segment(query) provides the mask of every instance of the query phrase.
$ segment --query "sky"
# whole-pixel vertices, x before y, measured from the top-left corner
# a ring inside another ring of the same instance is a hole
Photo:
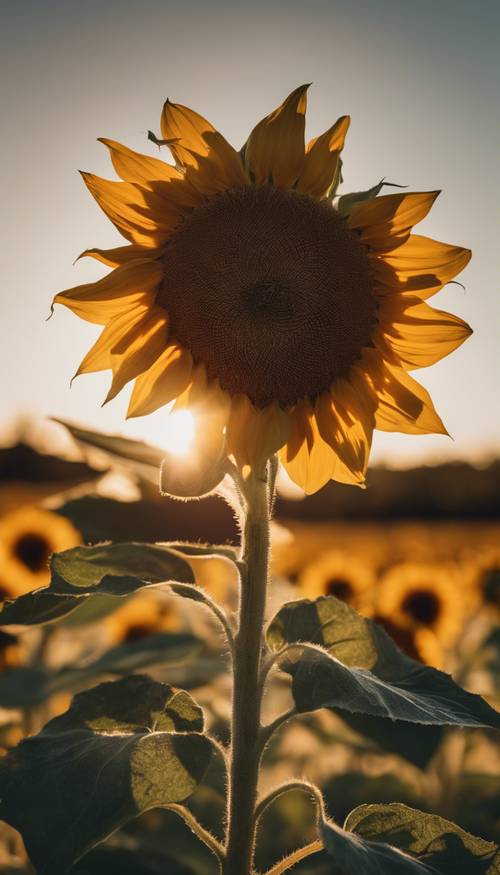
[[[89,259],[72,264],[81,251],[91,246],[109,247],[125,243],[86,191],[77,169],[114,178],[105,147],[95,140],[99,135],[115,139],[147,154],[158,155],[146,136],[148,128],[158,132],[161,107],[166,97],[201,111],[239,148],[256,122],[278,105],[295,86],[310,81],[306,136],[316,136],[342,114],[351,114],[352,123],[344,153],[344,192],[368,188],[383,177],[416,190],[442,189],[442,195],[417,232],[473,249],[473,261],[459,278],[466,288],[450,284],[433,302],[461,316],[474,327],[474,335],[452,356],[416,376],[429,390],[453,440],[443,436],[406,436],[376,433],[373,459],[395,467],[459,458],[477,461],[500,451],[498,243],[498,36],[500,5],[497,1],[411,0],[256,0],[244,3],[237,0],[106,0],[26,0],[3,5],[0,40],[2,144],[2,274],[0,363],[3,429],[19,415],[60,416],[97,429],[142,437],[161,445],[166,423],[164,412],[124,423],[128,391],[101,409],[109,384],[109,374],[82,376],[70,386],[70,378],[100,330],[58,306],[52,319],[46,320],[54,293],[101,277],[106,269]]]

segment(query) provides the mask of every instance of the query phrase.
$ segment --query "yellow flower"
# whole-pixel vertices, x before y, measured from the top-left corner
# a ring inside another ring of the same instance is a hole
[[[340,179],[341,154],[350,119],[344,116],[306,145],[304,137],[307,85],[292,91],[283,104],[257,124],[239,153],[206,119],[182,105],[166,102],[161,117],[162,134],[176,162],[175,166],[135,152],[112,140],[102,138],[121,181],[109,181],[84,172],[86,186],[129,244],[108,250],[91,249],[84,252],[114,269],[99,281],[67,290],[54,298],[84,319],[105,327],[76,373],[81,374],[109,369],[114,373],[107,401],[134,380],[127,416],[143,416],[176,399],[178,408],[188,406],[203,417],[203,442],[218,460],[223,446],[240,466],[259,466],[277,450],[291,478],[310,494],[332,479],[361,485],[364,480],[374,428],[411,433],[446,432],[427,392],[407,372],[436,363],[462,343],[471,330],[460,318],[432,308],[425,301],[463,269],[470,259],[470,251],[411,234],[412,227],[426,216],[439,192],[434,191],[345,199],[341,209],[333,202]]]
[[[425,661],[437,665],[442,663],[444,652],[457,641],[466,618],[469,601],[458,570],[445,563],[417,563],[407,562],[395,566],[384,575],[377,589],[376,608],[376,618],[400,644],[397,636],[410,636],[417,655]]]
[[[375,584],[373,575],[370,567],[361,561],[336,550],[332,550],[324,553],[314,562],[308,564],[298,577],[297,584],[304,598],[314,599],[326,595],[332,595],[347,603],[359,611],[367,613],[370,609]]]
[[[116,645],[141,639],[155,633],[177,631],[182,627],[182,623],[172,598],[164,598],[160,593],[146,592],[136,594],[126,600],[122,606],[103,620],[104,635],[109,645]]]
[[[5,597],[12,598],[47,584],[49,577],[48,561],[52,553],[63,551],[81,543],[81,536],[71,523],[60,515],[35,507],[25,506],[0,518],[0,560],[2,564],[2,578],[0,582],[0,599]]]

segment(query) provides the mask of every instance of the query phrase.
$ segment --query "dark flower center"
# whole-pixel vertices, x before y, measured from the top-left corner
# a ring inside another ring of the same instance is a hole
[[[23,563],[31,572],[36,573],[46,569],[48,560],[52,551],[51,546],[44,537],[36,533],[27,533],[18,538],[13,547],[13,552],[17,559]]]
[[[123,640],[125,642],[131,642],[144,639],[156,631],[156,629],[153,624],[141,623],[130,625],[126,631]]]
[[[313,398],[327,389],[337,377],[345,377],[365,346],[370,345],[377,312],[368,255],[358,235],[351,231],[331,204],[291,190],[251,186],[217,195],[193,212],[171,239],[164,253],[165,276],[158,294],[158,302],[169,313],[171,334],[191,352],[196,363],[204,363],[210,378],[217,378],[229,394],[245,394],[259,407],[275,402],[286,408],[305,396]]]
[[[423,590],[416,590],[407,595],[402,603],[401,607],[402,611],[413,619],[416,623],[424,625],[431,625],[437,618],[440,612],[440,602],[436,595],[432,591],[421,589]]]
[[[353,589],[350,583],[346,580],[340,577],[332,577],[326,583],[326,594],[333,596],[345,602],[349,602],[352,601],[353,595]]]

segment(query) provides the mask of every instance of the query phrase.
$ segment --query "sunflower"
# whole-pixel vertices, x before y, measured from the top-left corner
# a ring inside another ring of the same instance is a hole
[[[441,664],[444,652],[456,643],[464,624],[469,601],[457,570],[445,563],[417,563],[407,562],[395,566],[384,575],[377,589],[376,606],[376,618],[398,642],[398,632],[402,637],[410,635],[417,653],[426,661],[435,664]]]
[[[383,182],[368,192],[335,198],[341,177],[341,154],[350,119],[343,115],[326,132],[304,144],[307,86],[300,86],[254,128],[239,153],[206,119],[187,107],[166,100],[161,117],[162,140],[150,138],[169,147],[176,166],[134,151],[113,140],[103,138],[120,181],[110,181],[86,172],[82,177],[94,198],[128,243],[113,249],[84,251],[114,270],[99,281],[62,291],[53,299],[86,320],[105,327],[76,374],[110,369],[113,375],[107,402],[128,383],[134,381],[127,416],[144,416],[173,401],[204,418],[203,442],[215,461],[227,452],[240,467],[259,466],[277,450],[291,478],[309,494],[331,479],[363,485],[374,428],[412,433],[447,433],[426,390],[409,375],[409,371],[431,365],[459,346],[471,332],[462,319],[430,307],[426,301],[463,269],[470,259],[469,250],[411,234],[412,227],[427,215],[439,191],[379,195]]]
[[[373,574],[369,566],[363,562],[339,551],[333,550],[324,553],[314,562],[308,564],[298,576],[297,585],[303,597],[312,599],[327,595],[332,595],[364,613],[369,612],[375,583]]]
[[[62,516],[40,508],[25,506],[0,518],[0,558],[2,562],[2,577],[0,583],[0,599],[5,597],[12,598],[44,585],[48,582],[49,574],[48,561],[52,554],[75,546],[81,543],[81,536],[71,523]]]
[[[153,634],[164,632],[178,631],[182,625],[180,617],[172,599],[159,593],[148,592],[146,593],[139,593],[127,599],[123,605],[103,620],[104,637],[111,646],[139,640]]]

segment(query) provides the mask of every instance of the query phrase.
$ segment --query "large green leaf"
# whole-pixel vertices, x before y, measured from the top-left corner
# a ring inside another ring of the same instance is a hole
[[[349,814],[344,827],[367,840],[386,842],[425,860],[427,864],[443,875],[498,875],[500,871],[500,851],[494,843],[471,835],[455,824],[436,815],[422,812],[399,803],[385,804],[361,805]]]
[[[75,697],[68,712],[49,722],[39,734],[25,740],[0,761],[0,816],[21,832],[29,855],[39,875],[62,875],[87,851],[124,823],[150,808],[184,800],[191,794],[203,776],[211,755],[211,744],[203,734],[203,712],[187,693],[137,675],[119,681],[104,683]]]
[[[199,639],[189,633],[158,633],[136,640],[117,645],[83,667],[68,666],[56,671],[47,669],[23,667],[15,667],[0,674],[0,707],[13,708],[36,706],[57,692],[77,689],[104,675],[125,675],[159,663],[170,668],[194,659],[200,651],[201,643]]]
[[[434,871],[422,862],[401,851],[396,847],[380,842],[369,841],[343,829],[331,822],[323,821],[320,826],[320,833],[327,853],[331,855],[334,861],[335,869],[344,875],[398,875],[433,875]]]
[[[302,713],[323,707],[413,723],[500,728],[500,715],[481,698],[462,689],[447,674],[412,660],[397,647],[384,630],[371,621],[362,618],[340,601],[332,597],[322,597],[315,602],[303,601],[285,605],[271,624],[268,634],[269,645],[275,650],[286,641],[290,643],[311,640],[325,649],[306,650],[286,667],[293,677],[292,690],[297,709]]]
[[[93,546],[79,546],[53,555],[50,562],[51,581],[48,587],[24,595],[12,602],[7,602],[0,612],[0,625],[32,625],[51,622],[73,611],[84,600],[96,595],[126,596],[143,587],[173,580],[186,583],[194,583],[194,575],[189,564],[178,551],[165,544],[123,543],[113,543]]]

